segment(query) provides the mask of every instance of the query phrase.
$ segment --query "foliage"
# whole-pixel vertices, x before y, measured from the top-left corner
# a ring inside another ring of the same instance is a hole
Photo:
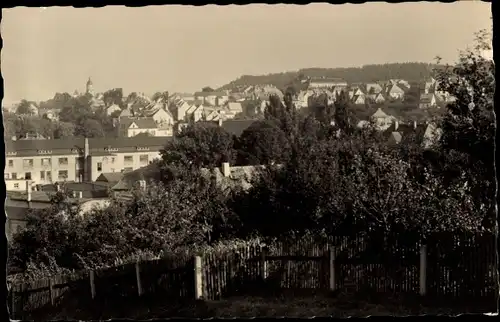
[[[293,83],[300,87],[301,81],[309,77],[330,77],[341,78],[345,80],[349,83],[361,83],[392,79],[403,79],[411,81],[421,81],[432,76],[435,65],[423,63],[392,63],[394,64],[372,65],[366,65],[361,67],[339,68],[328,69],[326,68],[312,68],[302,69],[298,71],[257,76],[248,75],[244,75],[224,86],[220,89],[229,89],[240,85],[244,85],[248,86],[253,85],[272,84],[279,88],[284,89]]]
[[[220,166],[224,162],[234,162],[236,155],[233,145],[233,140],[232,136],[220,127],[213,125],[208,125],[201,123],[189,124],[173,140],[169,141],[165,147],[161,152],[163,164],[163,168],[171,166],[180,166],[188,168],[199,168],[203,167],[212,168]]]
[[[441,146],[441,151],[438,171],[445,175],[449,175],[450,160],[454,161],[455,172],[462,172],[466,175],[476,207],[488,208],[491,225],[493,221],[496,184],[495,182],[494,153],[495,119],[493,108],[493,98],[495,88],[494,69],[493,62],[483,57],[482,52],[491,48],[491,36],[487,31],[483,30],[476,34],[476,43],[474,47],[461,52],[457,64],[436,71],[440,89],[447,91],[457,99],[448,105],[446,114],[442,120],[440,126],[444,130],[440,140]],[[448,182],[453,182],[451,178],[446,178]]]
[[[212,88],[208,86],[203,88],[202,87],[202,92],[213,92],[216,91]]]
[[[259,165],[270,164],[276,162],[281,162],[289,157],[290,149],[290,144],[284,131],[273,122],[268,120],[264,120],[260,121],[256,121],[242,133],[238,141],[238,164],[253,165]]]
[[[106,108],[114,104],[118,105],[122,108],[124,104],[123,103],[123,92],[122,88],[116,88],[107,91],[103,93],[103,100],[105,104]]]
[[[205,180],[193,184],[183,181],[174,181],[166,184],[151,182],[147,189],[134,191],[133,200],[126,202],[113,200],[110,206],[104,209],[96,209],[81,217],[79,207],[69,202],[65,195],[59,194],[54,197],[52,208],[35,211],[30,215],[26,228],[14,236],[9,253],[9,260],[12,266],[34,271],[47,270],[54,273],[64,269],[92,269],[100,267],[110,266],[139,254],[156,254],[167,253],[176,249],[188,246],[204,245],[210,240],[212,231],[216,231],[218,226],[224,223],[229,216],[219,190]]]

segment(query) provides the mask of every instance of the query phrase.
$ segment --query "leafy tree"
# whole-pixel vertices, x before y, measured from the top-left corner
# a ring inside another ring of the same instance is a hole
[[[335,106],[335,110],[333,118],[335,121],[336,127],[344,133],[348,134],[352,133],[355,124],[354,116],[350,109],[349,98],[347,94],[343,91],[337,95],[334,106]]]
[[[103,95],[103,100],[105,104],[106,108],[114,104],[118,105],[118,106],[122,107],[123,103],[123,92],[122,88],[117,88],[106,91]]]
[[[288,158],[288,154],[290,153],[290,144],[286,135],[275,123],[268,120],[263,120],[261,121],[256,121],[242,133],[238,141],[239,145],[238,154],[239,164],[246,164],[259,165],[270,164],[276,162],[280,162]]]
[[[155,101],[159,101],[157,100],[162,99],[163,102],[168,103],[169,99],[169,92],[167,91],[163,92],[157,92],[153,95],[152,100]]]
[[[443,165],[436,170],[446,176],[447,181],[453,182],[449,167],[454,167],[453,173],[460,172],[467,175],[468,184],[471,188],[474,195],[475,204],[479,207],[487,209],[490,215],[489,219],[489,225],[493,225],[495,190],[494,147],[495,121],[493,109],[493,98],[495,87],[493,62],[487,59],[482,55],[482,51],[491,49],[491,36],[487,31],[483,30],[476,34],[476,43],[474,47],[461,52],[458,62],[454,66],[436,70],[436,78],[439,83],[439,89],[446,91],[456,98],[453,103],[448,104],[446,114],[440,124],[443,131],[440,140],[442,151],[440,164]],[[463,157],[456,158],[456,154],[463,154]]]
[[[202,92],[213,92],[216,91],[212,88],[208,86],[203,88],[202,87]]]
[[[33,115],[37,112],[34,110],[32,110],[31,105],[32,107],[33,103],[23,99],[19,104],[16,110],[16,113],[19,115]]]
[[[90,138],[104,137],[105,133],[101,123],[98,121],[94,119],[85,119],[87,120],[83,120],[80,124],[76,126],[75,132],[75,136],[78,136]]]
[[[162,163],[161,167],[166,170],[172,166],[188,169],[198,169],[202,167],[212,168],[220,166],[224,162],[234,163],[236,154],[233,147],[233,137],[219,126],[195,123],[189,125],[180,132],[180,134],[167,143],[165,147],[161,152],[162,158]]]
[[[55,139],[59,139],[68,138],[73,136],[75,132],[75,125],[71,123],[65,122],[57,122],[56,124],[55,122],[54,137]]]

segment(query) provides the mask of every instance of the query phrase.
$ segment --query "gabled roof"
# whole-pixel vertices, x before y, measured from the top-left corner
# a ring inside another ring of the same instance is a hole
[[[402,134],[399,132],[391,132],[390,136],[389,141],[397,144],[401,142],[402,138]]]
[[[157,128],[157,125],[153,118],[149,117],[145,117],[143,118],[131,118],[121,122],[122,123],[127,125],[125,126],[129,129],[132,124],[136,124],[139,129],[153,129]]]
[[[123,177],[123,173],[119,172],[113,172],[111,173],[103,173],[95,180],[97,181],[111,183],[118,183]]]
[[[150,181],[159,179],[160,173],[160,169],[156,163],[152,163],[146,166],[124,174],[120,181],[110,189],[117,191],[129,190],[133,188],[140,180]]]
[[[390,116],[386,113],[380,108],[378,108],[372,116],[374,118],[385,118]]]

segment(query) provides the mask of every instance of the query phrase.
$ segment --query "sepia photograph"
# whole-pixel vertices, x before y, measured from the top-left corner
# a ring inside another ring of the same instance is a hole
[[[477,1],[457,1],[453,3],[436,2],[340,4],[163,5],[138,7],[106,6],[98,8],[52,7],[17,7],[2,9],[1,34],[3,41],[1,60],[4,94],[2,99],[5,157],[6,304],[11,320],[85,320],[179,318],[288,318],[446,315],[498,313],[499,287],[497,249],[497,189],[495,165],[495,139],[493,35],[492,3]]]

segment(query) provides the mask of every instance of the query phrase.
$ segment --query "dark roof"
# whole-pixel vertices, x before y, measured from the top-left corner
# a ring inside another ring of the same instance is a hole
[[[112,190],[128,190],[132,188],[139,180],[151,181],[159,178],[160,173],[160,169],[156,163],[152,163],[147,166],[140,168],[130,172],[124,174],[120,181],[112,187]]]
[[[20,140],[16,141],[10,140],[5,141],[6,152],[31,152],[35,153],[39,150],[45,150],[49,151],[60,150],[70,150],[74,148],[83,149],[85,144],[85,138],[69,138],[67,139],[39,140]],[[159,146],[163,147],[167,142],[170,139],[166,137],[144,137],[126,137],[114,138],[110,137],[96,138],[89,138],[88,141],[90,150],[99,149],[103,149],[109,147],[117,148],[142,147],[154,147]]]
[[[87,182],[66,182],[63,186],[64,190],[68,193],[77,192],[82,192],[82,198],[88,199],[103,198],[108,197],[108,193],[107,186],[100,184],[93,183]],[[54,193],[58,190],[54,184],[48,184],[40,186],[42,192],[49,193]]]
[[[156,123],[152,117],[143,117],[141,118],[128,118],[123,121],[120,121],[120,123],[125,124],[128,129],[134,122],[140,129],[150,129],[157,128],[157,127]]]
[[[20,207],[6,206],[5,209],[7,216],[9,220],[16,220],[21,221],[26,220],[26,217],[29,211],[30,211],[29,208],[24,207]]]
[[[421,143],[423,139],[424,134],[428,124],[417,123],[416,129],[413,123],[409,124],[399,123],[397,129],[395,128],[396,124],[394,122],[389,128],[384,131],[385,136],[389,139],[393,132],[397,132],[401,134],[402,140],[406,139],[414,135],[417,143]]]
[[[111,173],[103,173],[95,180],[98,181],[110,183],[116,183],[120,181],[123,178],[124,174],[120,172],[115,172]]]
[[[47,192],[43,191],[32,191],[31,194],[31,199],[32,201],[43,202],[50,202],[50,196]],[[27,201],[27,197],[28,197],[27,193],[23,191],[7,191],[6,196],[7,194],[7,199],[14,200],[23,201]]]
[[[229,133],[238,137],[248,128],[254,123],[258,120],[227,120],[222,123],[222,128]]]

